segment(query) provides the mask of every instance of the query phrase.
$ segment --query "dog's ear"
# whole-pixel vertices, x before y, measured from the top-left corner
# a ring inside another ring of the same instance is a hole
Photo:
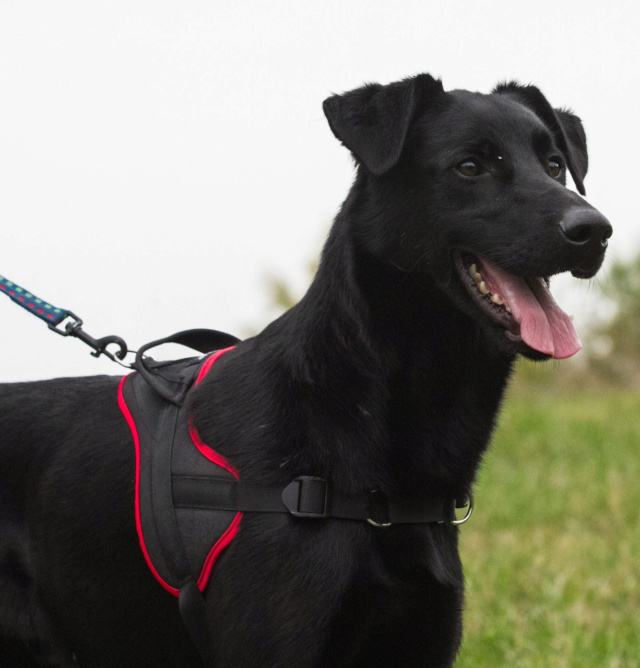
[[[559,108],[556,112],[564,130],[570,151],[574,159],[576,171],[583,181],[588,169],[588,158],[586,134],[580,118],[568,110]]]
[[[342,95],[334,95],[323,102],[323,109],[334,135],[352,152],[356,159],[375,175],[381,175],[393,167],[399,160],[410,125],[422,103],[439,94],[444,94],[441,81],[434,78],[427,74],[421,74],[415,77],[383,86],[379,84],[370,84]]]
[[[493,92],[508,95],[533,111],[545,124],[552,133],[559,148],[564,154],[570,172],[578,190],[582,196],[586,194],[583,181],[588,169],[588,158],[586,136],[580,119],[569,111],[553,108],[539,89],[530,85],[524,86],[514,82],[498,84]]]

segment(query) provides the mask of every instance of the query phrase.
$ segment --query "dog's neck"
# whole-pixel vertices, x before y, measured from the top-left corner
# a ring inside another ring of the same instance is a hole
[[[349,199],[326,244],[317,275],[302,301],[256,336],[222,358],[209,383],[203,383],[194,401],[194,418],[205,440],[233,461],[249,477],[289,479],[301,474],[325,476],[348,493],[373,488],[419,492],[455,493],[470,486],[489,439],[513,360],[492,353],[471,321],[451,305],[436,287],[424,284],[391,265],[374,260],[356,245],[350,227]]]

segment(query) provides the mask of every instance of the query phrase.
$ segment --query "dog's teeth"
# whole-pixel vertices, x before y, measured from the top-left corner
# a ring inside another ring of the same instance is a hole
[[[505,309],[506,307],[507,312],[511,313],[512,311],[510,307],[508,306],[510,305],[505,305]]]
[[[480,281],[481,283],[483,279],[482,276],[479,272],[475,272],[473,276],[474,280],[477,283],[475,284],[480,284]]]
[[[475,263],[469,267],[469,273],[472,277],[476,274],[477,270],[477,267]]]
[[[499,295],[495,294],[494,293],[491,297],[491,301],[496,304],[499,305],[503,305],[503,302]]]
[[[487,295],[490,292],[486,285],[484,281],[480,281],[482,282],[478,283],[478,288],[483,295]]]

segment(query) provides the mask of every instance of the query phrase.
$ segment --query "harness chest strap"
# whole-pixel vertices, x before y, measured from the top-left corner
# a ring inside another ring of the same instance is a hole
[[[247,480],[228,480],[207,476],[172,476],[172,491],[175,508],[185,508],[243,512],[284,513],[300,518],[331,518],[362,521],[369,520],[375,525],[408,524],[455,521],[455,508],[469,505],[468,497],[458,502],[453,498],[437,497],[388,497],[375,490],[362,495],[348,496],[331,489],[327,480],[313,476],[300,476],[283,488],[279,486],[267,486]]]

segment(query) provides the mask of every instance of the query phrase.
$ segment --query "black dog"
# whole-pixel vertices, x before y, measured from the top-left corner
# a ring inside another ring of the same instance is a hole
[[[513,362],[518,353],[537,360],[570,356],[581,347],[573,326],[550,295],[547,277],[565,271],[590,279],[601,266],[611,227],[605,218],[564,185],[568,170],[581,193],[587,166],[586,142],[580,119],[566,111],[554,110],[537,88],[509,83],[489,95],[445,90],[427,74],[385,86],[372,85],[326,100],[324,109],[332,130],[357,160],[357,176],[326,243],[317,275],[303,301],[257,335],[225,354],[188,399],[192,420],[205,442],[227,459],[244,479],[284,486],[299,475],[324,476],[335,493],[356,496],[374,489],[391,500],[397,496],[462,498],[470,491],[482,455],[487,446]],[[180,619],[176,602],[151,576],[138,544],[133,512],[134,456],[131,435],[116,402],[118,378],[98,377],[5,385],[1,387],[0,512],[0,665],[193,666],[201,661]],[[362,521],[334,519],[303,520],[285,514],[245,513],[235,539],[220,556],[205,594],[214,665],[220,667],[451,666],[462,634],[463,578],[457,550],[457,528],[448,522],[376,527]]]

